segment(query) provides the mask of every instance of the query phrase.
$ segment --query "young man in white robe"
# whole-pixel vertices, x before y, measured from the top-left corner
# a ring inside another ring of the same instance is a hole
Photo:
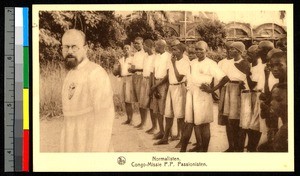
[[[165,133],[162,139],[154,144],[157,145],[168,144],[168,138],[172,128],[174,119],[175,117],[177,120],[177,127],[178,139],[180,139],[184,122],[185,111],[186,91],[186,77],[190,72],[190,62],[188,58],[184,53],[186,48],[184,44],[177,40],[171,42],[171,49],[172,55],[171,59],[168,63],[168,76],[169,84],[166,101],[165,114],[164,112],[166,122],[165,129]],[[176,145],[176,148],[180,148],[181,142]]]
[[[144,58],[145,58],[147,54],[143,49],[143,38],[139,37],[136,37],[134,41],[134,47],[137,51],[136,53],[135,51],[132,61],[132,66],[133,67],[129,68],[129,72],[133,73],[133,92],[138,102],[140,101],[140,95],[141,83],[143,78],[142,74],[143,70]],[[143,125],[143,109],[139,107],[141,120],[139,124],[134,127],[138,128],[141,128]]]
[[[229,56],[233,58],[233,63],[229,65],[228,71],[230,70],[227,74],[230,80],[227,84],[225,96],[224,109],[224,115],[228,116],[228,123],[226,126],[227,136],[229,140],[229,148],[224,152],[240,152],[244,149],[242,149],[241,138],[240,118],[241,106],[241,93],[243,89],[249,90],[249,86],[247,84],[246,73],[250,72],[250,66],[249,62],[243,59],[242,55],[245,50],[245,45],[241,42],[233,42],[230,46],[229,52]]]
[[[112,148],[110,147],[113,123],[115,115],[113,99],[113,93],[109,77],[105,70],[99,65],[90,61],[87,57],[87,47],[85,39],[85,34],[81,31],[74,29],[72,29],[65,32],[62,38],[62,52],[66,67],[69,71],[64,81],[62,91],[62,100],[64,120],[61,138],[61,152],[106,152],[111,151]]]
[[[165,40],[160,39],[155,43],[156,55],[154,65],[153,76],[154,74],[154,82],[150,90],[150,96],[152,96],[152,99],[150,105],[151,110],[152,108],[158,121],[159,127],[159,132],[155,134],[153,139],[157,140],[158,139],[162,139],[164,135],[164,117],[166,98],[168,87],[168,82],[167,67],[168,63],[171,59],[171,54],[167,52],[166,53],[166,49],[167,45]]]
[[[141,85],[139,106],[141,110],[141,122],[142,126],[138,129],[142,129],[146,121],[147,113],[147,109],[151,110],[150,111],[150,115],[151,119],[152,127],[145,132],[152,135],[155,130],[156,130],[157,126],[157,121],[155,117],[154,113],[152,109],[150,109],[150,102],[151,98],[149,94],[152,85],[154,61],[155,61],[154,48],[154,42],[150,39],[146,39],[143,46],[144,50],[147,54],[145,58],[144,57],[143,70],[143,77]]]
[[[121,68],[121,75],[123,83],[122,88],[123,100],[125,104],[125,108],[127,117],[127,120],[121,124],[131,124],[132,120],[133,112],[132,104],[136,102],[137,102],[136,96],[134,95],[133,90],[133,86],[132,75],[134,75],[127,70],[130,69],[132,64],[132,59],[133,59],[130,55],[130,47],[129,45],[125,45],[123,49],[124,55],[119,61]]]
[[[256,152],[258,144],[260,140],[261,134],[260,123],[261,119],[260,106],[260,102],[259,97],[264,87],[264,78],[265,80],[264,71],[264,66],[257,52],[258,45],[252,45],[247,49],[248,60],[251,64],[250,72],[246,73],[247,78],[247,82],[249,86],[249,90],[243,90],[241,94],[241,100],[242,98],[241,107],[241,114],[240,125],[242,129],[241,132],[242,133],[241,138],[242,138],[241,142],[242,148],[245,141],[246,135],[248,135],[247,152]]]
[[[187,78],[188,80],[187,85],[188,89],[186,97],[185,122],[186,122],[182,138],[182,142],[180,151],[185,152],[194,127],[198,148],[198,152],[207,152],[209,144],[210,138],[210,123],[213,122],[213,99],[211,94],[227,83],[229,79],[224,73],[218,66],[216,62],[206,57],[206,54],[208,50],[208,46],[206,42],[200,41],[195,44],[195,48],[196,54],[198,59],[191,60],[191,73]],[[211,88],[210,84],[214,77],[219,83],[215,87]]]

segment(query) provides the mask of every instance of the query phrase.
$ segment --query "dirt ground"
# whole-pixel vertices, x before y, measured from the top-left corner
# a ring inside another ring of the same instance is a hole
[[[138,130],[132,126],[122,125],[122,122],[126,120],[126,116],[124,115],[116,114],[113,126],[113,132],[112,137],[113,147],[115,152],[177,152],[180,150],[175,148],[176,144],[180,141],[172,141],[167,145],[163,145],[157,146],[152,144],[157,141],[152,139],[154,135],[150,135],[144,132],[151,127],[150,116],[148,111],[147,121],[143,130]],[[59,152],[59,147],[60,133],[62,128],[63,118],[61,117],[57,118],[53,118],[50,120],[42,117],[40,121],[40,146],[41,152]],[[220,152],[225,150],[228,148],[228,144],[226,135],[225,126],[221,126],[217,124],[218,105],[214,104],[213,108],[214,114],[214,122],[211,123],[211,137],[208,152]],[[120,94],[122,82],[120,78],[117,78],[109,74],[114,94]],[[138,113],[134,113],[133,120],[133,125],[137,125],[140,121],[140,117]],[[173,134],[177,134],[177,128],[176,121],[174,121],[172,130]],[[190,141],[191,143],[195,143],[194,131]],[[261,141],[265,140],[266,137],[263,133]],[[187,149],[194,147],[190,144]]]
[[[149,112],[144,130],[138,130],[132,126],[126,125],[122,125],[122,122],[126,120],[126,117],[124,116],[117,115],[114,121],[112,138],[113,146],[115,152],[177,152],[180,150],[175,148],[175,146],[179,141],[172,141],[167,145],[162,145],[158,146],[154,145],[153,135],[144,132],[151,127]],[[60,134],[62,127],[63,122],[62,118],[54,118],[50,120],[43,118],[40,121],[40,146],[41,152],[59,152],[59,145]],[[209,146],[209,152],[220,152],[225,150],[228,146],[226,135],[225,127],[217,124],[217,104],[214,104],[214,121],[211,125],[211,138]],[[135,113],[133,117],[133,125],[140,123],[140,118],[138,113]],[[173,134],[177,134],[176,122],[174,121],[173,131],[172,129]],[[195,141],[194,132],[190,140],[193,144]],[[188,147],[188,149],[192,147],[191,143]]]

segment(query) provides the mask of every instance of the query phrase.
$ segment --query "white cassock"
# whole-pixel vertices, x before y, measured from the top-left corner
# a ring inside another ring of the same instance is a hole
[[[63,127],[61,137],[61,152],[107,152],[111,150],[110,146],[113,122],[115,116],[113,100],[113,93],[110,81],[107,73],[101,66],[92,62],[86,59],[75,68],[69,71],[64,82],[62,92],[62,99],[64,119]]]

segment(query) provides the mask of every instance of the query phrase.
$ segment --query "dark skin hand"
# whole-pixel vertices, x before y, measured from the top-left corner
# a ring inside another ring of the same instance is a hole
[[[177,69],[176,64],[175,64],[177,59],[176,56],[172,55],[171,61],[172,63],[172,67],[173,65],[175,75],[178,82],[180,82],[184,77],[184,75],[179,74],[178,70]],[[182,59],[182,57],[179,59],[178,60]]]
[[[168,73],[167,71],[167,75],[160,81],[156,84],[152,84],[154,85],[150,88],[150,92],[149,95],[152,96],[152,95],[157,88],[158,87],[163,84],[167,82],[168,80]],[[154,76],[154,73],[153,74]]]
[[[243,59],[243,60],[238,63],[234,63],[235,67],[240,71],[246,75],[246,76],[250,78],[251,73],[250,70],[250,63],[247,61]],[[241,83],[240,86],[241,89],[245,89],[244,83]],[[250,85],[249,86],[250,88]]]
[[[264,87],[265,95],[268,97],[270,97],[271,91],[270,93],[268,81],[269,79],[270,71],[268,67],[269,66],[265,67],[265,71],[264,69],[265,75],[265,83]]]
[[[226,76],[224,76],[221,80],[215,87],[211,88],[209,84],[201,84],[200,89],[205,92],[209,93],[213,93],[214,92],[218,89],[224,86],[229,80],[230,79]]]
[[[137,72],[138,71],[142,72],[144,70],[142,69],[136,69],[128,68],[128,72],[133,73]]]
[[[257,83],[257,82],[252,81],[251,77],[249,76],[251,75],[247,75],[246,79],[247,77],[247,82],[249,86],[250,90],[252,90],[256,87]]]

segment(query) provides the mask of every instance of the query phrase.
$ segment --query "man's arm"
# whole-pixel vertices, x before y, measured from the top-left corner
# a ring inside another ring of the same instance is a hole
[[[156,88],[157,90],[157,87],[167,82],[168,80],[168,74],[169,74],[167,70],[167,73],[165,77],[160,81],[156,84],[154,83],[150,90],[150,94],[152,94],[153,93]]]
[[[200,89],[208,93],[212,93],[218,89],[224,86],[229,80],[230,79],[226,76],[224,76],[221,80],[215,87],[211,88],[209,85],[203,84],[200,86]]]
[[[133,73],[137,72],[138,71],[142,72],[144,70],[142,69],[136,69],[128,68],[128,72]]]
[[[256,87],[257,83],[258,82],[252,81],[252,80],[249,74],[247,75],[246,76],[248,85],[249,85],[250,90],[252,90]]]
[[[180,82],[184,77],[184,75],[179,74],[178,70],[176,66],[176,57],[174,56],[173,55],[171,60],[172,66],[174,70],[175,76],[178,82]]]

